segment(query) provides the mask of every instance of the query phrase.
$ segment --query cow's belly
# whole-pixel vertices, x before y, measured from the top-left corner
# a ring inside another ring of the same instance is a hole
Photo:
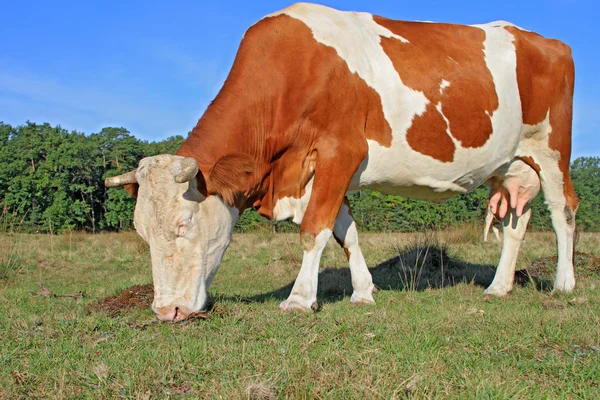
[[[518,130],[512,130],[501,134],[494,134],[484,146],[480,148],[470,149],[458,148],[452,162],[442,162],[414,151],[408,146],[401,143],[395,143],[389,148],[369,140],[369,151],[368,155],[353,178],[349,190],[353,191],[361,189],[370,189],[379,191],[383,193],[399,195],[409,198],[425,200],[435,202],[443,202],[458,194],[470,192],[482,184],[502,165],[513,159],[518,142]],[[504,140],[498,139],[504,136]]]

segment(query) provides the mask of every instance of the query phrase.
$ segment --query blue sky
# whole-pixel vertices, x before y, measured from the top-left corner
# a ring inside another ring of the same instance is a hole
[[[3,1],[1,5],[0,42],[0,120],[14,125],[23,124],[26,120],[59,124],[66,129],[92,133],[106,126],[124,126],[140,139],[161,140],[176,133],[184,135],[193,127],[223,83],[245,29],[265,15],[288,6],[293,1],[221,1],[217,2],[181,0],[177,1]],[[435,1],[421,0],[358,1],[325,0],[321,3],[346,10],[365,11],[397,19],[438,21],[469,24],[506,20],[549,37],[560,39],[572,47],[576,66],[576,83],[573,156],[600,156],[600,99],[598,18],[600,14],[600,6],[593,0],[494,1]]]

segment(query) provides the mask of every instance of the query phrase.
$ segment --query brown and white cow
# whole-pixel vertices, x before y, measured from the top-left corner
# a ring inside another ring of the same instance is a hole
[[[106,186],[127,186],[136,193],[135,228],[150,245],[155,293],[153,308],[161,320],[181,319],[205,306],[208,289],[229,244],[236,219],[245,208],[253,207],[270,220],[290,219],[301,225],[302,265],[290,295],[279,307],[284,310],[310,310],[316,301],[319,264],[323,249],[333,234],[347,252],[352,278],[354,303],[373,303],[373,282],[358,244],[357,231],[345,195],[363,188],[441,203],[460,193],[467,193],[485,182],[491,187],[491,211],[501,217],[503,226],[503,248],[495,278],[484,293],[503,297],[512,289],[518,251],[531,213],[528,203],[542,186],[557,236],[558,264],[554,290],[571,291],[575,285],[573,266],[573,237],[578,200],[569,176],[574,68],[569,46],[503,22],[469,26],[435,23],[397,21],[365,13],[345,12],[318,5],[300,3],[263,18],[246,32],[227,80],[176,156],[166,155],[144,158],[135,172],[107,180]]]

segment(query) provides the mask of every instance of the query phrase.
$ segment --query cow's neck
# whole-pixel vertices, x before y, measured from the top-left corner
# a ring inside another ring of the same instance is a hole
[[[263,52],[272,52],[272,46],[263,44],[263,39],[256,43],[249,41],[250,35],[243,41],[247,44],[241,46],[229,76],[219,94],[209,107],[179,151],[179,155],[194,157],[198,160],[204,182],[210,186],[210,173],[221,157],[238,153],[250,155],[256,162],[254,189],[242,202],[241,208],[252,206],[270,220],[274,217],[273,210],[278,199],[285,197],[301,198],[305,191],[305,187],[312,176],[316,155],[313,146],[316,129],[307,118],[302,117],[306,97],[301,93],[304,88],[315,84],[310,68],[303,72],[292,68],[293,76],[286,76],[288,69],[284,69],[273,76],[273,68],[265,67],[264,61],[269,59]],[[294,82],[296,90],[289,90],[288,82]]]
[[[255,179],[256,190],[252,194],[251,198],[241,199],[240,207],[245,208],[251,204],[254,198],[261,196],[266,189],[261,184],[263,179],[269,172],[270,160],[277,149],[267,142],[272,130],[271,111],[267,101],[254,98],[243,98],[243,94],[236,90],[232,90],[225,85],[223,89],[207,109],[205,113],[177,153],[182,156],[193,157],[198,161],[201,172],[206,182],[214,166],[222,157],[237,154],[243,154],[251,156],[256,162],[257,173]]]

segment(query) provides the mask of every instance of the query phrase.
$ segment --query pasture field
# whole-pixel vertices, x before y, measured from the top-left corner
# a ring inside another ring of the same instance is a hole
[[[555,239],[553,233],[528,233],[519,258],[517,283],[513,292],[505,298],[483,299],[483,288],[491,282],[501,247],[498,242],[481,243],[481,228],[468,226],[448,231],[417,234],[361,234],[363,252],[379,289],[374,306],[350,306],[350,278],[344,253],[333,240],[324,252],[319,280],[320,311],[310,314],[278,312],[278,304],[288,295],[301,263],[301,251],[296,234],[236,234],[211,289],[215,304],[208,319],[195,319],[179,323],[157,323],[149,306],[149,286],[140,286],[123,293],[124,289],[152,283],[148,248],[134,232],[114,234],[70,234],[55,236],[0,233],[0,398],[103,398],[342,399],[443,398],[599,398],[600,387],[600,233],[580,233],[576,249],[577,288],[573,294],[550,295],[554,272]]]

